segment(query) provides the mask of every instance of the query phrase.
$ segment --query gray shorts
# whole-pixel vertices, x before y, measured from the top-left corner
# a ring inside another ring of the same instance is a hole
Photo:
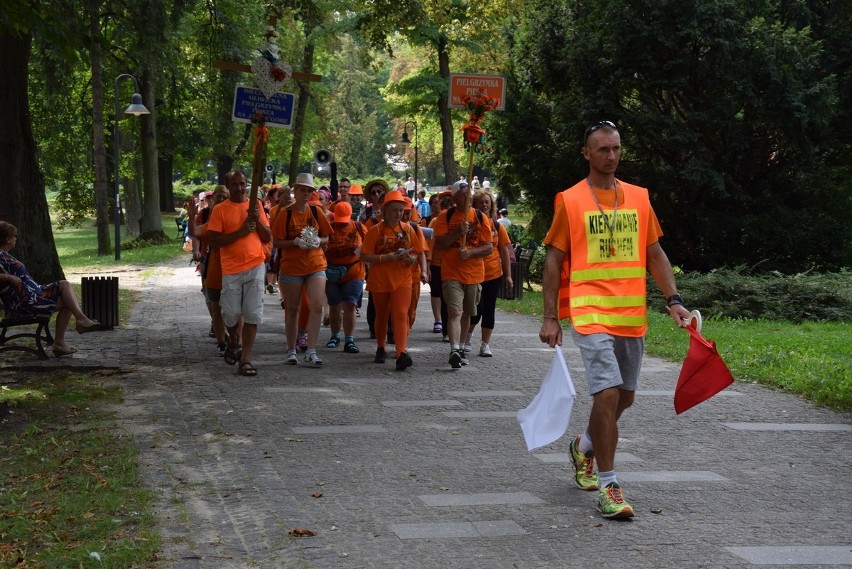
[[[235,274],[223,275],[223,281],[220,302],[221,311],[225,325],[229,327],[235,326],[241,314],[246,324],[261,324],[263,315],[263,300],[265,281],[265,264],[261,263],[257,267]]]
[[[601,333],[590,334],[586,335],[578,333],[572,328],[572,332],[574,343],[580,350],[583,359],[590,394],[595,394],[609,388],[616,387],[635,392],[638,388],[639,377],[644,351],[644,337],[624,337]]]

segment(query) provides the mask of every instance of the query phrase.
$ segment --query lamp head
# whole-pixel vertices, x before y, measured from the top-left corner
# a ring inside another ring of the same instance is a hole
[[[131,103],[124,112],[131,115],[137,116],[150,114],[150,112],[143,104],[141,95],[138,93],[134,93],[132,96]]]
[[[400,139],[400,143],[404,146],[408,146],[411,142],[408,135],[407,130],[404,130],[404,131]]]

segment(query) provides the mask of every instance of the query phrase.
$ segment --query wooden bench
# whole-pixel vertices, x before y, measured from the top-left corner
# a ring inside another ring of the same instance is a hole
[[[51,346],[54,341],[50,329],[50,315],[41,315],[37,316],[4,316],[0,323],[0,352],[13,351],[23,351],[37,355],[41,359],[48,359],[48,355],[45,350],[45,346]],[[11,341],[22,338],[30,338],[34,340],[35,347]],[[21,328],[20,332],[16,330],[10,334],[15,328]],[[34,332],[30,327],[36,326]]]

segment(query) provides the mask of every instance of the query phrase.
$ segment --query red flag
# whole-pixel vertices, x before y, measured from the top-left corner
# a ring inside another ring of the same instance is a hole
[[[690,343],[687,355],[680,374],[674,396],[674,406],[677,415],[719,393],[734,382],[734,378],[719,354],[714,341],[705,339],[694,326],[690,325],[685,328],[690,335]]]

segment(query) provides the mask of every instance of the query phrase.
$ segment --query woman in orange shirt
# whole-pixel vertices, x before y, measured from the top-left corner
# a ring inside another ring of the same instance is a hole
[[[362,240],[360,224],[352,220],[352,206],[346,201],[339,201],[332,206],[332,224],[333,232],[328,241],[326,256],[328,262],[326,288],[326,294],[330,310],[331,337],[325,347],[336,349],[340,342],[341,322],[344,333],[344,352],[357,354],[359,350],[354,341],[355,315],[356,305],[362,293],[366,271],[363,263],[360,259]]]
[[[412,216],[418,216],[412,200],[406,196],[402,221],[409,224],[416,234],[416,238],[420,243],[423,250],[417,257],[417,262],[411,266],[412,276],[412,290],[411,303],[409,307],[409,329],[413,328],[416,319],[416,315],[420,296],[421,284],[426,284],[429,280],[429,271],[427,260],[428,245],[422,230],[418,223],[419,219],[411,219]]]
[[[419,254],[425,251],[410,224],[402,221],[405,203],[401,191],[394,190],[385,194],[382,204],[382,220],[368,231],[362,248],[361,259],[370,265],[367,286],[376,307],[375,327],[377,340],[375,363],[384,363],[386,359],[386,339],[388,314],[393,322],[396,351],[396,370],[403,370],[412,365],[412,360],[407,351],[408,331],[408,309],[411,301],[412,277],[411,265],[416,264]]]
[[[207,230],[207,221],[215,206],[228,199],[229,195],[228,189],[222,185],[218,185],[207,200],[209,205],[201,220],[202,224],[196,225],[196,211],[198,206],[190,199],[185,206],[189,213],[188,224],[189,235],[200,239],[200,250],[203,260],[202,265],[202,285],[208,310],[211,316],[211,324],[217,343],[216,355],[221,357],[225,355],[227,347],[227,340],[225,326],[221,313],[220,303],[222,284],[222,272],[219,248],[210,248]],[[234,342],[239,343],[239,339],[234,339]]]
[[[290,208],[279,213],[271,229],[274,246],[281,249],[281,260],[279,272],[279,287],[283,294],[285,305],[285,327],[288,352],[286,361],[287,365],[296,365],[298,361],[296,354],[296,341],[302,291],[303,286],[309,298],[310,312],[307,327],[308,334],[305,361],[317,367],[325,364],[315,351],[325,297],[326,270],[327,262],[321,246],[327,242],[332,229],[321,208],[308,205],[314,189],[312,174],[303,173],[298,175],[293,187],[295,200]],[[308,238],[307,227],[312,227],[317,239]]]
[[[473,207],[480,210],[489,219],[493,246],[491,254],[485,258],[485,279],[482,285],[481,297],[477,309],[477,315],[471,318],[469,331],[463,347],[466,352],[470,352],[473,332],[476,324],[482,321],[481,332],[482,339],[479,353],[480,357],[493,357],[489,344],[495,323],[496,302],[504,283],[511,290],[513,285],[511,276],[509,248],[511,243],[504,225],[495,222],[496,210],[496,205],[490,193],[480,190],[475,192],[472,199]]]

